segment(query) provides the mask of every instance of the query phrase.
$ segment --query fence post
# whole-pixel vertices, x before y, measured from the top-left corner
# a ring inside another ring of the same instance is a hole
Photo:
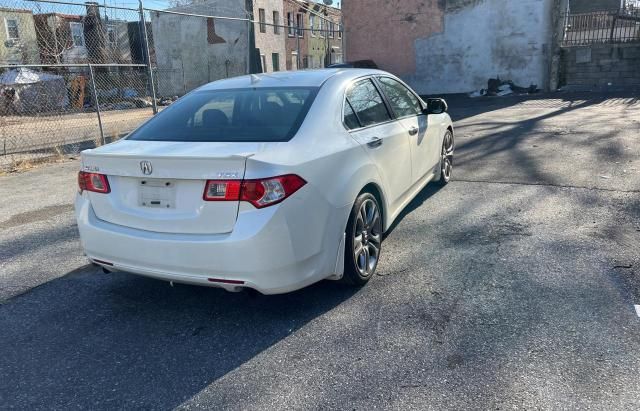
[[[102,145],[106,144],[101,116],[100,108],[95,79],[93,68],[91,64],[88,64],[91,87],[95,104],[98,122],[100,133]]]
[[[146,62],[152,97],[152,106],[154,115],[158,113],[156,98],[155,82],[154,79],[152,64],[150,57],[150,51],[149,42],[146,24],[144,14],[143,0],[139,0],[140,23],[142,26],[143,39],[144,57]]]
[[[252,49],[251,45],[252,33],[252,17],[248,17],[247,24],[247,43],[246,66],[246,74],[251,74],[251,59]]]

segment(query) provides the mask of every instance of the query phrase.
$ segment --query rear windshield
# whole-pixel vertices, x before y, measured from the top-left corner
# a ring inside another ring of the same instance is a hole
[[[300,127],[317,93],[317,88],[284,87],[282,88],[261,88],[203,91],[198,91],[185,96],[161,112],[129,136],[129,140],[166,141],[221,142],[280,142],[290,140]]]

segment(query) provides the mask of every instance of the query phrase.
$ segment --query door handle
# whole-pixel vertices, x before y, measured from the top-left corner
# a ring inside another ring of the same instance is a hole
[[[374,137],[367,143],[368,147],[372,148],[376,148],[381,146],[383,144],[383,140],[382,139],[378,137]]]
[[[409,135],[413,136],[417,134],[418,134],[419,130],[418,128],[414,127],[413,127],[408,131],[409,133]]]

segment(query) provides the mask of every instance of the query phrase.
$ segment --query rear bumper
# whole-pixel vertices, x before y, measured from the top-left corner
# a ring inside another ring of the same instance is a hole
[[[341,274],[342,262],[336,262],[350,207],[333,208],[316,193],[308,192],[302,199],[294,197],[279,205],[259,210],[249,206],[240,211],[234,230],[228,234],[204,235],[158,233],[134,229],[105,222],[97,218],[87,197],[79,194],[76,199],[76,216],[82,245],[88,257],[109,269],[128,272],[168,281],[221,288],[234,291],[241,287],[253,288],[264,294],[278,294],[296,290],[336,274]],[[310,197],[318,197],[311,216],[304,205]],[[239,282],[243,284],[231,284],[211,281],[215,279]],[[107,262],[113,265],[106,265],[99,262]]]

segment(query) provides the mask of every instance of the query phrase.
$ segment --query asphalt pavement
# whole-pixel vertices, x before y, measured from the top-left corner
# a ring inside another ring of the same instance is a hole
[[[175,285],[122,273],[107,274],[86,264],[79,246],[72,208],[77,161],[41,167],[32,171],[0,177],[0,408],[17,409],[409,409],[638,409],[640,405],[640,318],[634,307],[640,304],[640,100],[630,96],[556,94],[537,97],[449,101],[456,124],[456,159],[453,182],[443,189],[429,186],[413,201],[387,236],[377,276],[365,287],[357,290],[327,281],[288,295],[268,296]]]

